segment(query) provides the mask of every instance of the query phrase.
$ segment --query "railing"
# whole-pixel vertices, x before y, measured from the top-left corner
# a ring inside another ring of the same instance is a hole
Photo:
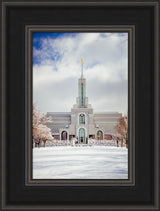
[[[113,140],[101,140],[89,139],[87,144],[81,144],[77,142],[78,141],[74,139],[72,140],[56,140],[48,141],[46,142],[46,146],[76,146],[74,147],[79,146],[117,146],[117,141]]]

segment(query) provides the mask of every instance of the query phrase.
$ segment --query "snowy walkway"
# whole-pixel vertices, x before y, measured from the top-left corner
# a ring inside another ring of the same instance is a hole
[[[81,147],[61,146],[56,147],[36,148],[33,149],[33,179],[128,179],[128,151],[126,148],[106,146],[91,146],[93,147],[86,146]]]

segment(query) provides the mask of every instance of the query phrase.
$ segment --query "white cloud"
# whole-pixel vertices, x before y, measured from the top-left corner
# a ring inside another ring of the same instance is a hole
[[[128,59],[127,51],[128,47],[127,40],[127,34],[109,33],[79,33],[75,36],[61,36],[55,39],[50,37],[40,38],[41,48],[32,47],[34,56],[38,62],[33,67],[33,101],[37,103],[41,111],[45,112],[50,111],[70,111],[72,105],[76,102],[76,98],[78,94],[78,79],[81,74],[81,58],[84,57],[84,76],[87,82],[87,95],[89,99],[89,103],[93,105],[95,111],[117,111],[126,113],[128,105],[127,103],[128,99],[127,94],[128,72],[127,67]]]

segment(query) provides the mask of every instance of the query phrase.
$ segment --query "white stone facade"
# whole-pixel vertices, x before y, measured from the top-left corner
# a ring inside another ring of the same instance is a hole
[[[122,115],[121,113],[115,112],[94,113],[93,110],[92,106],[88,103],[88,99],[86,96],[86,80],[83,76],[83,73],[78,81],[78,96],[76,100],[76,103],[71,110],[71,112],[48,112],[47,115],[51,117],[52,121],[47,123],[46,122],[47,126],[51,128],[52,134],[55,139],[64,140],[71,140],[73,137],[77,139],[79,143],[83,143],[84,144],[88,143],[88,139],[90,138],[99,139],[111,139],[114,134],[115,136],[115,124],[116,126],[118,120]]]

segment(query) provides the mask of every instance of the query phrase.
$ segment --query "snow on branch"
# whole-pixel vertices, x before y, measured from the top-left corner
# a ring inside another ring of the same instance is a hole
[[[53,138],[51,133],[51,129],[46,126],[45,123],[49,121],[50,121],[50,117],[47,117],[46,114],[42,114],[36,107],[34,103],[33,108],[33,123],[32,128],[33,142],[33,146],[36,143],[40,147],[41,142],[45,143],[44,144],[44,148],[47,140],[52,140]]]

